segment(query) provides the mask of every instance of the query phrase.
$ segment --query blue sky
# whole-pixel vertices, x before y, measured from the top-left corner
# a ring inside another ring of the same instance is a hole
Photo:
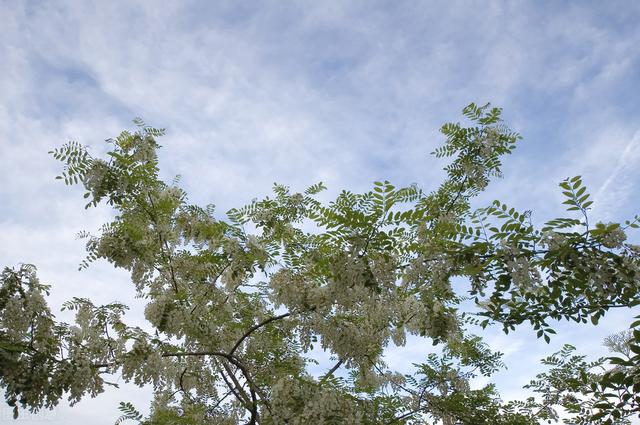
[[[580,173],[595,196],[594,217],[603,221],[620,220],[639,212],[640,148],[640,1],[602,2],[490,2],[335,1],[331,2],[183,1],[161,6],[156,2],[7,1],[0,3],[0,254],[1,264],[37,263],[43,280],[54,284],[51,304],[57,306],[70,296],[87,296],[105,302],[117,299],[135,303],[125,274],[100,264],[82,273],[76,271],[83,254],[83,243],[73,237],[81,229],[94,229],[109,218],[109,209],[84,210],[80,192],[63,187],[53,179],[60,168],[46,152],[68,140],[76,140],[101,153],[106,146],[103,140],[130,126],[131,119],[140,115],[150,125],[166,127],[169,133],[161,142],[162,173],[169,179],[179,173],[193,203],[215,203],[221,212],[268,193],[274,181],[300,189],[322,180],[333,194],[344,188],[366,190],[374,180],[388,179],[398,184],[416,183],[429,190],[442,178],[442,163],[428,155],[442,140],[437,130],[443,122],[459,120],[461,108],[472,101],[503,106],[505,120],[525,138],[504,166],[506,178],[491,185],[485,200],[497,198],[521,209],[533,209],[540,222],[562,212],[558,181]],[[631,313],[619,311],[597,328],[563,327],[551,347],[541,346],[525,329],[513,336],[489,334],[489,342],[508,353],[506,361],[510,369],[496,377],[505,395],[516,396],[535,370],[530,363],[566,342],[573,342],[584,352],[599,354],[602,336],[625,327]],[[145,406],[149,391],[126,386],[122,390],[45,414],[46,418],[64,423],[113,423],[118,401],[128,399]],[[389,363],[400,365],[418,361],[427,348],[418,344],[389,354]],[[131,320],[143,320],[139,309],[133,308]]]

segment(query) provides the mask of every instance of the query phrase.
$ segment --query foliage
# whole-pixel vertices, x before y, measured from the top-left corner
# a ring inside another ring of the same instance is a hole
[[[603,419],[611,421],[618,420],[635,414],[639,416],[640,410],[640,320],[636,320],[631,326],[630,331],[619,334],[613,339],[609,338],[606,342],[610,349],[622,357],[610,357],[609,361],[614,367],[606,372],[601,379],[591,384],[590,390],[599,398],[598,402],[593,406],[601,410],[592,416],[598,419]]]
[[[519,212],[498,201],[487,207],[472,210],[470,201],[501,174],[502,156],[511,153],[520,137],[501,122],[499,109],[471,104],[462,111],[471,125],[446,124],[441,128],[447,142],[433,153],[440,158],[451,158],[444,183],[429,193],[414,186],[397,188],[389,182],[375,182],[372,191],[360,194],[344,191],[326,205],[317,199],[324,186],[319,183],[298,194],[281,185],[274,185],[274,195],[228,212],[226,220],[216,216],[213,206],[189,205],[186,194],[175,182],[168,184],[158,178],[157,138],[164,133],[137,120],[138,129],[107,141],[113,145],[106,159],[93,157],[85,147],[73,142],[51,152],[63,164],[62,181],[84,186],[87,208],[106,202],[117,214],[96,236],[84,231],[87,253],[81,269],[101,258],[130,272],[136,295],[147,299],[146,314],[152,333],[124,323],[125,306],[119,303],[96,307],[90,300],[74,298],[63,306],[77,313],[74,325],[57,322],[45,303],[46,286],[39,283],[33,265],[3,270],[0,284],[0,381],[9,405],[31,409],[52,408],[66,395],[72,404],[86,394],[95,396],[105,388],[104,374],[117,372],[136,385],[152,385],[156,396],[146,419],[132,404],[122,402],[120,422],[131,420],[146,424],[298,424],[309,423],[396,424],[441,423],[532,424],[558,419],[557,407],[567,410],[575,423],[612,423],[638,413],[639,330],[632,330],[633,341],[617,342],[616,347],[628,347],[625,357],[588,363],[569,346],[543,361],[551,368],[528,386],[540,397],[504,403],[491,385],[474,389],[469,382],[479,374],[489,376],[503,366],[499,354],[491,351],[470,329],[498,322],[507,332],[528,321],[546,342],[554,332],[551,322],[560,319],[596,323],[611,307],[639,305],[639,247],[625,243],[627,228],[638,228],[637,221],[589,225],[590,199],[579,176],[560,183],[569,210],[580,216],[555,218],[538,229],[532,222],[531,212]],[[436,346],[412,376],[390,371],[382,357],[389,344],[405,345],[407,334],[418,335]],[[336,364],[320,377],[310,374],[315,346],[331,353]],[[462,310],[462,301],[473,299],[476,309]]]

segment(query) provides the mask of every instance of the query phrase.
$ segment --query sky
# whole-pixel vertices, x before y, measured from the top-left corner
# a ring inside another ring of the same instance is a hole
[[[499,199],[521,210],[532,209],[539,223],[563,213],[558,181],[580,174],[595,198],[592,218],[602,221],[624,220],[640,212],[640,101],[640,2],[634,1],[428,1],[186,1],[162,3],[149,1],[4,1],[0,2],[0,266],[36,263],[41,280],[52,284],[51,305],[55,308],[72,296],[87,296],[99,302],[122,301],[132,304],[130,322],[144,321],[126,273],[99,263],[80,273],[76,268],[84,256],[84,244],[74,236],[81,230],[94,230],[111,217],[109,208],[84,210],[80,187],[69,189],[54,179],[61,169],[47,151],[75,139],[97,154],[106,150],[105,140],[132,126],[131,119],[141,116],[148,125],[167,128],[160,153],[162,176],[169,180],[178,173],[192,203],[215,203],[220,213],[268,194],[274,181],[301,190],[321,180],[333,195],[344,189],[367,191],[374,181],[387,179],[398,185],[416,183],[427,191],[438,185],[445,163],[428,154],[444,140],[438,130],[442,123],[461,120],[461,109],[471,101],[504,107],[504,120],[525,139],[504,164],[505,178],[493,183],[483,201]],[[601,342],[607,334],[626,328],[633,311],[613,312],[598,328],[560,325],[558,335],[548,347],[525,328],[509,336],[490,331],[487,342],[504,353],[508,369],[495,376],[504,398],[522,396],[521,386],[534,376],[537,360],[569,341],[592,357],[604,354]],[[70,408],[64,405],[50,412],[25,416],[17,423],[113,424],[119,401],[129,400],[144,410],[150,398],[150,389],[125,385]],[[401,369],[425,356],[429,345],[414,339],[406,348],[388,352],[388,363]],[[10,408],[0,407],[0,420],[10,417]]]

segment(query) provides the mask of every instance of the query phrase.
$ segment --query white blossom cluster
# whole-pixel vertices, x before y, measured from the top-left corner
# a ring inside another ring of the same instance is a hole
[[[284,377],[278,380],[272,388],[273,393],[273,423],[286,423],[294,425],[320,424],[324,425],[340,423],[357,425],[363,423],[363,413],[352,398],[345,397],[344,393],[328,388],[319,388],[311,382],[301,379],[293,379]]]
[[[521,257],[517,257],[513,259],[506,261],[505,264],[509,272],[513,282],[524,292],[530,291],[538,287],[541,283],[541,277],[539,272],[531,263],[527,258]]]
[[[616,248],[620,248],[627,238],[625,233],[619,226],[615,226],[613,229],[604,234],[601,240],[603,245],[608,248],[612,249]]]
[[[545,246],[547,246],[549,250],[557,250],[562,248],[567,245],[567,240],[566,236],[561,233],[552,231],[544,231],[541,238],[541,243]]]

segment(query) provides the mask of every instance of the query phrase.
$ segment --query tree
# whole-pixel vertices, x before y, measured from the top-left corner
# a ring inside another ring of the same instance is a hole
[[[126,305],[118,303],[96,306],[89,299],[73,298],[62,307],[76,312],[75,324],[57,322],[46,303],[47,286],[39,282],[33,265],[5,269],[0,278],[0,379],[8,405],[36,410],[55,406],[65,396],[73,404],[86,395],[95,396],[104,390],[103,374],[119,372],[126,381],[153,386],[156,396],[146,419],[130,403],[122,402],[119,421],[132,420],[147,424],[407,424],[430,423],[535,424],[557,417],[555,410],[559,405],[574,414],[574,423],[617,423],[638,412],[640,331],[635,330],[615,347],[628,355],[616,360],[588,363],[567,347],[544,361],[552,368],[530,385],[543,398],[503,403],[492,385],[471,390],[469,380],[479,374],[489,376],[501,367],[500,353],[493,352],[471,331],[499,322],[506,332],[527,321],[546,342],[554,332],[550,322],[562,319],[596,323],[611,307],[639,305],[639,247],[625,243],[627,228],[638,228],[638,217],[623,224],[590,224],[588,213],[591,202],[579,176],[561,182],[568,210],[578,213],[578,218],[557,218],[536,229],[528,212],[519,212],[498,201],[487,207],[473,210],[469,202],[501,174],[501,158],[512,152],[520,136],[501,123],[500,109],[470,104],[463,111],[471,126],[451,123],[441,127],[446,140],[434,155],[451,158],[444,183],[427,193],[415,186],[397,188],[387,181],[374,183],[373,190],[360,194],[345,191],[326,205],[315,196],[325,188],[320,182],[299,194],[275,184],[274,195],[228,212],[226,220],[217,216],[212,206],[192,206],[175,181],[167,184],[158,178],[157,139],[165,133],[136,120],[137,130],[108,141],[112,146],[107,158],[93,158],[84,146],[71,142],[51,153],[65,165],[61,177],[66,184],[82,184],[89,207],[105,202],[118,214],[95,235],[85,233],[87,254],[81,268],[100,258],[129,271],[136,294],[149,301],[144,312],[152,332],[125,324]],[[407,333],[418,335],[438,347],[409,377],[389,370],[381,357],[388,344],[404,345]],[[315,345],[331,353],[335,362],[322,376],[313,376],[308,370]],[[463,312],[461,301],[473,299],[477,308]],[[453,278],[468,281],[468,287],[454,290]]]

